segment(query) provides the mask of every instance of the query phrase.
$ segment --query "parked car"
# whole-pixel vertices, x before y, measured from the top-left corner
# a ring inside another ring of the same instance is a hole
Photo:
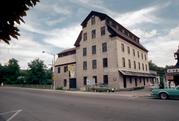
[[[164,100],[170,98],[179,98],[179,86],[172,88],[157,89],[153,89],[152,92],[151,96],[152,95],[154,97],[159,97],[159,98]]]

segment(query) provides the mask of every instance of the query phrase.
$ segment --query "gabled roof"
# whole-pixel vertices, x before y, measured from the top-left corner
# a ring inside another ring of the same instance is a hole
[[[102,20],[106,18],[107,17],[108,17],[106,14],[94,11],[91,11],[89,14],[84,20],[81,24],[83,26],[86,24],[91,17],[92,16],[94,15],[97,16]]]
[[[89,19],[94,15],[94,16],[98,16],[101,20],[105,20],[104,19],[106,20],[106,24],[110,33],[111,33],[111,37],[116,36],[120,36],[118,37],[122,38],[132,44],[147,52],[148,52],[148,50],[140,44],[139,39],[139,37],[138,37],[127,29],[113,19],[106,14],[94,11],[91,11],[89,14],[84,20],[81,24],[84,28],[85,27]],[[77,47],[80,46],[80,42],[82,38],[82,31],[81,31],[74,45]],[[131,36],[127,36],[126,33],[130,35]],[[113,27],[115,26],[119,27],[117,28]],[[121,32],[122,29],[125,32]],[[109,23],[112,22],[112,24]]]

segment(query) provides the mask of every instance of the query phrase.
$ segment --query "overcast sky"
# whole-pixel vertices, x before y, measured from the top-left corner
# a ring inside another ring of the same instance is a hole
[[[21,35],[18,40],[13,39],[10,45],[4,44],[1,40],[0,45],[0,63],[2,64],[6,63],[10,58],[14,58],[18,60],[21,68],[27,68],[27,63],[31,61],[36,58],[42,59],[47,65],[51,64],[53,57],[52,55],[45,53],[43,55],[42,51],[53,53],[57,53],[67,48],[72,47],[81,29],[81,23],[90,12],[92,10],[102,12],[107,14],[121,24],[134,33],[140,38],[140,42],[149,50],[149,60],[151,60],[155,63],[160,66],[171,65],[175,65],[176,61],[174,60],[173,53],[177,50],[179,43],[179,0],[42,0],[37,5],[28,12],[26,17],[24,17],[26,23],[19,26]]]

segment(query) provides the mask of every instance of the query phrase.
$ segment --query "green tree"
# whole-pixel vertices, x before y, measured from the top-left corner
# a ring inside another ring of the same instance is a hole
[[[17,84],[26,84],[27,82],[26,83],[28,71],[26,70],[22,70],[21,68],[19,76],[17,79]]]
[[[5,67],[6,71],[7,69],[6,74],[8,74],[6,78],[6,83],[11,84],[16,84],[17,83],[17,79],[19,75],[20,70],[20,66],[18,65],[18,61],[15,59],[13,58],[9,60],[8,65],[9,66]]]
[[[0,83],[4,82],[4,73],[5,69],[4,71],[4,65],[3,67],[0,63]]]
[[[150,60],[149,63],[149,69],[157,72],[157,73],[160,77],[160,83],[159,87],[162,88],[164,88],[164,78],[165,72],[165,68],[161,67],[160,67],[155,64]]]
[[[157,72],[157,74],[162,75],[166,74],[165,73],[165,68],[161,67],[160,67],[155,64],[150,60],[149,63],[149,69]]]
[[[2,66],[1,64],[0,67],[0,81],[5,83],[8,84],[15,84],[17,80],[17,78],[19,75],[20,68],[18,64],[18,61],[15,59],[13,58],[9,60],[8,65]]]
[[[38,1],[39,3],[39,0],[1,0],[0,5],[0,42],[1,40],[9,44],[10,39],[11,41],[11,37],[12,37],[17,39],[20,34],[19,33],[19,29],[14,25],[16,24],[20,24],[20,22],[24,22],[23,18],[21,17],[26,16],[27,9],[28,10],[30,9],[28,8],[35,6]]]
[[[45,84],[47,81],[46,70],[46,66],[43,61],[39,59],[36,59],[32,61],[33,62],[28,63],[29,71],[28,69],[27,79],[27,83],[32,84]]]
[[[46,72],[46,76],[47,80],[46,84],[51,85],[52,83],[52,69],[47,69]]]

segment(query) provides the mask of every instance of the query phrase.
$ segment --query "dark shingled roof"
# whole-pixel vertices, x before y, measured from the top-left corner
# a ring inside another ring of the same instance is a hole
[[[120,24],[113,19],[107,15],[106,14],[94,11],[91,11],[90,13],[84,20],[81,24],[84,28],[85,27],[88,21],[91,17],[92,16],[94,15],[99,17],[102,20],[106,19],[104,20],[106,20],[106,24],[108,28],[108,30],[111,34],[111,37],[115,36],[119,36],[121,38],[134,45],[147,52],[149,51],[145,48],[145,47],[141,45],[139,41],[139,37],[138,37],[134,34],[128,30]],[[124,33],[123,33],[116,28],[112,25],[109,23],[108,23],[109,21],[113,22],[114,25],[119,27],[120,28],[121,28],[126,32],[130,34],[130,36],[133,36],[133,39],[128,36]],[[80,46],[80,42],[82,38],[82,31],[81,31],[74,45],[77,47]]]
[[[82,38],[82,31],[81,31],[78,36],[76,41],[75,42],[74,46],[78,47],[79,45],[80,47],[80,42]]]
[[[58,53],[58,57],[61,57],[74,54],[76,53],[76,48],[74,47],[75,48],[71,48],[63,50],[62,52]]]
[[[111,36],[119,36],[121,38],[134,45],[147,52],[149,51],[144,47],[144,46],[137,42],[136,42],[130,38],[126,36],[123,34],[122,35],[120,31],[117,31],[112,27],[108,25],[107,25],[109,32],[110,30]]]

